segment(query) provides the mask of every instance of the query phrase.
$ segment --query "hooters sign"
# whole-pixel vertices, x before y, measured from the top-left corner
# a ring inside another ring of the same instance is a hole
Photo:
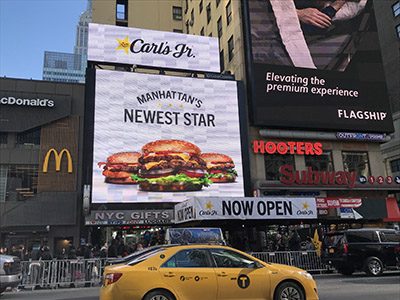
[[[73,166],[72,157],[68,149],[63,149],[59,152],[53,148],[51,148],[46,154],[46,155],[43,162],[43,167],[42,169],[43,173],[47,173],[48,169],[49,161],[52,156],[54,156],[55,164],[55,169],[58,173],[61,169],[61,163],[65,153],[65,155],[67,160],[67,172],[72,174],[73,170]]]

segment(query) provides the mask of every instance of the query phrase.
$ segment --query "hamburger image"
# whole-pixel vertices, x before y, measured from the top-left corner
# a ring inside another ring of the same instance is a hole
[[[104,165],[104,169],[102,173],[105,177],[105,182],[109,183],[118,184],[137,184],[136,180],[132,179],[132,175],[138,174],[139,170],[139,164],[138,160],[142,154],[138,152],[119,152],[109,156],[107,159],[107,162],[101,162],[97,165],[101,166]]]
[[[224,154],[216,153],[203,153],[200,157],[206,162],[207,170],[209,174],[209,178],[212,182],[217,183],[226,183],[235,182],[237,175],[237,173],[235,169],[235,165],[231,157]]]
[[[195,145],[189,142],[180,140],[159,140],[148,143],[142,147],[142,155],[139,161],[141,165],[139,176],[133,176],[133,178],[139,181],[141,191],[166,192],[189,191],[197,191],[201,190],[203,186],[208,186],[210,182],[207,177],[206,164],[200,157],[200,149]]]

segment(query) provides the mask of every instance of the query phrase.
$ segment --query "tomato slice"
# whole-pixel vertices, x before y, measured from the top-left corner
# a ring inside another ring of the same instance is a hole
[[[181,174],[182,173],[188,176],[188,177],[197,178],[203,177],[205,175],[205,171],[204,171],[200,169],[192,170],[185,169],[187,170],[181,170]]]

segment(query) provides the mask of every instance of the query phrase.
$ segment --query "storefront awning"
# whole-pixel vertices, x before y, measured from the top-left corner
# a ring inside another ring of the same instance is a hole
[[[386,200],[387,216],[388,217],[383,220],[386,222],[400,222],[400,210],[397,201],[397,199],[393,197],[388,197]]]

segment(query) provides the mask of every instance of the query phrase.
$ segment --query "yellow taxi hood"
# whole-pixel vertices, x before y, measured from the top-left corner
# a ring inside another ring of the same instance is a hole
[[[305,270],[295,267],[282,264],[278,264],[273,263],[269,264],[268,264],[271,270],[272,268],[275,269],[276,271],[280,271],[295,272],[306,272]]]

